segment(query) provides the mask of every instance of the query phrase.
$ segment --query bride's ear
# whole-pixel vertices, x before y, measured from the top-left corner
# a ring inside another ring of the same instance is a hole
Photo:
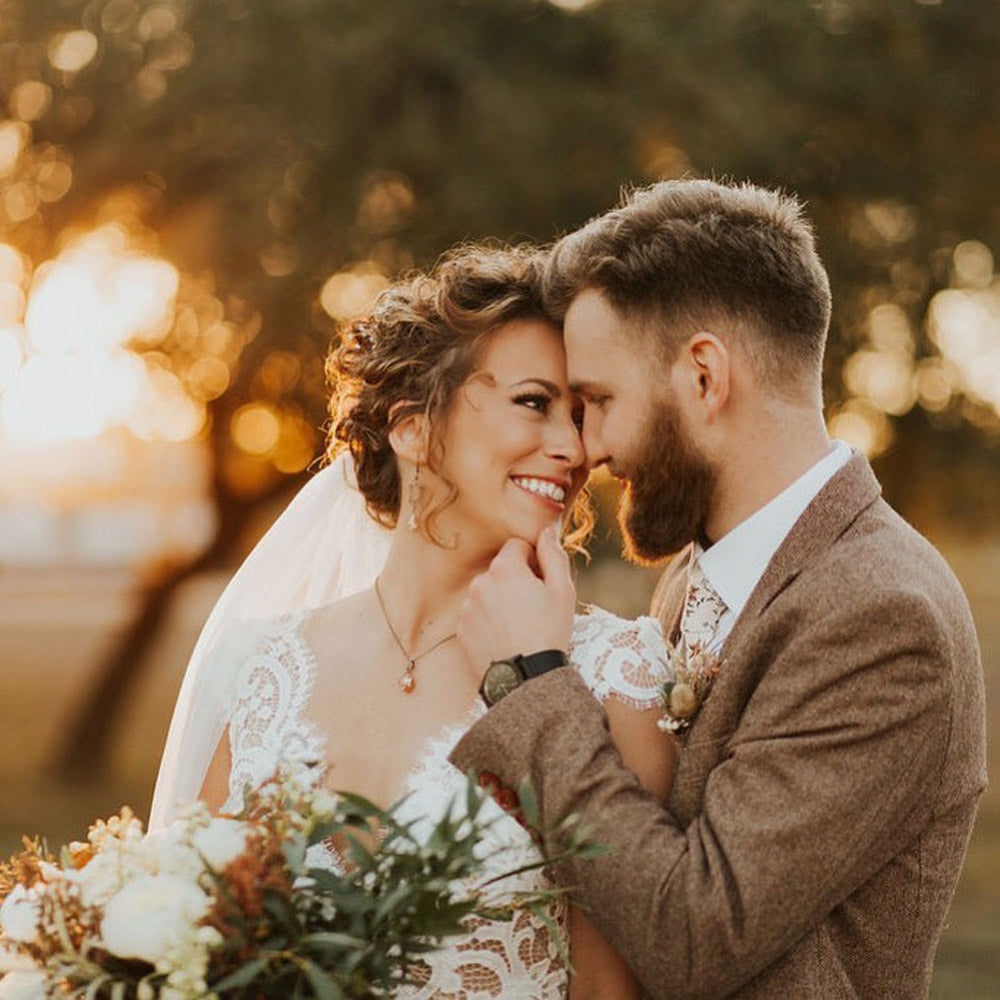
[[[394,405],[390,412],[390,431],[388,437],[390,445],[397,456],[413,465],[427,465],[427,460],[429,433],[429,424],[425,412],[409,412],[396,422],[396,418],[400,409],[408,409],[413,405],[404,401]]]

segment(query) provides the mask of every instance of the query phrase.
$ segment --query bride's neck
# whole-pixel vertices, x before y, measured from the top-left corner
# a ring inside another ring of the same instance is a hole
[[[462,602],[474,577],[488,568],[493,554],[472,555],[461,548],[446,548],[433,544],[419,533],[402,526],[396,530],[387,560],[379,577],[379,590],[399,637],[409,650],[420,645],[423,639],[432,639],[455,628]]]

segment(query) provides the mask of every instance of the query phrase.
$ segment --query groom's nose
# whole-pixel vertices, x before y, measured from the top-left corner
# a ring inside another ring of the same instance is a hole
[[[587,466],[592,469],[609,461],[610,455],[597,429],[597,421],[585,418],[582,433],[582,442],[586,457]]]

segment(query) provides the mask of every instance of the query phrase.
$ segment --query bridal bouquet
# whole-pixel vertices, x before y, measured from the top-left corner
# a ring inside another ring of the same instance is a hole
[[[41,1000],[58,995],[96,1000],[193,1000],[197,998],[344,998],[382,996],[405,980],[408,967],[476,913],[497,918],[524,906],[540,909],[554,894],[510,900],[509,906],[486,908],[485,897],[464,885],[483,865],[475,849],[486,827],[479,816],[486,794],[469,781],[465,815],[454,819],[450,809],[429,838],[418,842],[407,825],[358,796],[332,795],[311,781],[307,771],[280,774],[261,788],[248,791],[243,812],[235,818],[214,818],[199,803],[167,829],[146,835],[130,810],[91,827],[86,842],[70,844],[56,859],[40,842],[25,840],[25,850],[0,867],[0,1000]],[[349,868],[342,874],[311,864],[306,853],[337,834],[348,841]],[[566,854],[586,854],[595,850],[577,837],[570,821],[562,825]],[[377,847],[368,848],[361,841],[375,829],[381,836]]]

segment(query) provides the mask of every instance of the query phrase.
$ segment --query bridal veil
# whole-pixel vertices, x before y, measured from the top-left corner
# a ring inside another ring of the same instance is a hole
[[[392,533],[369,516],[362,495],[357,487],[350,453],[344,452],[317,474],[300,491],[239,568],[214,607],[193,650],[178,697],[158,775],[149,823],[150,830],[164,827],[174,819],[178,808],[196,799],[228,719],[239,664],[221,654],[223,637],[241,622],[274,617],[291,612],[322,606],[371,586],[386,560]]]

